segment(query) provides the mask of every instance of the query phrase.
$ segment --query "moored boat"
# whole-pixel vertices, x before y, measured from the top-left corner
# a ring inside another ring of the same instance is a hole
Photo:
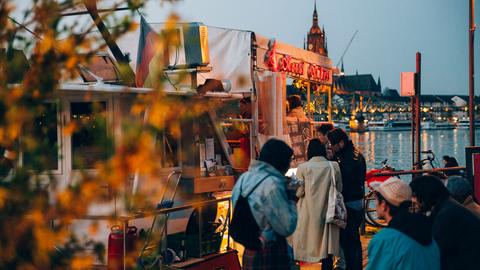
[[[466,118],[458,120],[456,127],[458,129],[469,129],[470,125],[469,120],[468,118]],[[478,120],[476,120],[475,123],[475,127],[480,127],[480,121]]]
[[[339,120],[334,122],[334,128],[339,128],[349,131],[350,129],[349,122],[345,120]]]
[[[382,131],[386,128],[385,127],[386,122],[383,120],[381,121],[369,121],[368,124],[368,129],[371,131]]]
[[[388,120],[385,124],[383,131],[406,131],[411,130],[411,121],[409,120]]]
[[[356,132],[360,133],[364,132],[368,130],[368,120],[367,120],[361,115],[357,115],[359,116],[352,116],[352,117],[349,122],[350,132]]]
[[[455,126],[451,123],[446,121],[437,122],[431,121],[426,121],[421,123],[421,128],[424,130],[447,130],[454,129]]]

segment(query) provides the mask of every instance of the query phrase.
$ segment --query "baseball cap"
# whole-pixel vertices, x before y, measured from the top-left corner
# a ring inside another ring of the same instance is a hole
[[[396,206],[400,206],[402,202],[410,200],[412,195],[412,191],[408,184],[396,177],[391,177],[384,182],[373,188],[378,192],[390,203]]]

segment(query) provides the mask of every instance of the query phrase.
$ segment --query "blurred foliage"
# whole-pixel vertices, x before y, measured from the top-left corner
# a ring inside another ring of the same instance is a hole
[[[170,135],[178,137],[181,129],[180,120],[196,118],[214,105],[206,104],[194,98],[168,98],[160,89],[165,77],[162,68],[155,69],[153,74],[159,82],[153,91],[139,96],[133,103],[131,113],[132,119],[124,119],[122,136],[114,141],[111,134],[94,138],[106,149],[99,149],[108,154],[94,162],[95,175],[82,170],[78,179],[67,184],[56,182],[56,176],[51,169],[57,166],[46,156],[58,151],[61,142],[53,140],[57,146],[52,149],[52,136],[47,120],[56,121],[49,112],[50,108],[46,100],[55,103],[61,111],[59,85],[63,82],[78,77],[79,66],[88,66],[89,61],[97,52],[106,48],[105,42],[97,35],[86,34],[96,29],[92,19],[79,30],[79,22],[66,24],[62,13],[84,4],[78,0],[32,0],[31,8],[22,12],[21,26],[10,19],[16,8],[15,1],[0,1],[0,45],[4,48],[0,53],[0,150],[6,149],[17,156],[13,156],[14,164],[2,157],[0,163],[0,269],[85,269],[96,259],[103,260],[106,247],[90,241],[86,242],[76,239],[69,227],[74,219],[86,215],[88,208],[92,203],[105,200],[105,187],[118,198],[131,199],[125,189],[126,180],[136,173],[151,181],[158,178],[160,169],[159,154],[155,147],[156,135],[168,126]],[[144,7],[146,1],[130,0],[118,5],[130,7],[128,14],[120,18],[109,12],[101,13],[102,20],[109,25],[113,38],[117,39],[129,31],[137,29],[138,10]],[[90,122],[73,121],[62,126],[61,133],[65,135],[82,133],[82,125],[105,126],[102,109],[93,109],[94,118]],[[173,14],[166,26],[171,28],[179,17]],[[146,111],[150,114],[146,121],[138,121]],[[12,48],[25,52],[28,56],[28,60]],[[83,100],[89,101],[93,93],[86,93]],[[159,48],[164,47],[166,38],[159,41]],[[3,168],[13,165],[13,169],[7,173]],[[86,248],[94,251],[94,255],[83,252]],[[93,235],[98,229],[93,225],[90,230]],[[86,5],[101,1],[85,0]],[[20,155],[25,162],[20,166]],[[156,60],[159,67],[162,61]],[[60,153],[58,158],[65,159]]]

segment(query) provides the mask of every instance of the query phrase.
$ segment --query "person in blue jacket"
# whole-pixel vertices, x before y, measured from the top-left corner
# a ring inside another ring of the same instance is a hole
[[[408,184],[398,178],[393,177],[383,182],[379,187],[375,188],[376,192],[377,206],[376,210],[379,217],[384,219],[388,222],[388,227],[383,229],[376,234],[370,242],[368,248],[368,261],[367,270],[379,269],[384,270],[406,270],[411,269],[434,270],[440,269],[440,251],[437,245],[432,238],[432,225],[429,219],[423,215],[408,212],[411,205],[410,198],[411,200],[412,192]]]

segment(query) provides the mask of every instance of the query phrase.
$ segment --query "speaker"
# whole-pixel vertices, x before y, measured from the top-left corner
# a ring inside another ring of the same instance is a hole
[[[209,57],[208,36],[208,27],[200,23],[183,23],[175,25],[174,29],[165,30],[167,29],[162,30],[162,35],[165,36],[174,35],[174,37],[170,36],[167,40],[173,40],[178,41],[178,44],[170,44],[165,47],[164,55],[165,67],[169,69],[186,68],[190,68],[200,66],[207,66],[210,61]]]

